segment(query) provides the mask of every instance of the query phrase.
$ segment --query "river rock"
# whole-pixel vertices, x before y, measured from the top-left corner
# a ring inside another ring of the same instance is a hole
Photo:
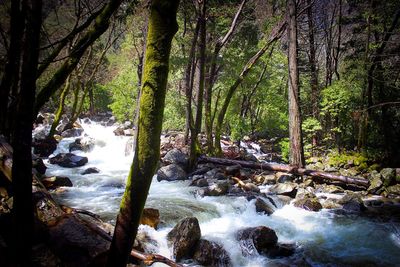
[[[147,225],[155,229],[157,229],[158,226],[160,222],[160,214],[158,209],[150,208],[144,208],[140,221],[140,224]]]
[[[118,127],[112,132],[117,136],[122,136],[124,135],[124,131],[123,127]]]
[[[49,138],[34,140],[33,139],[32,145],[34,154],[36,154],[41,157],[47,157],[50,155],[56,150],[58,143],[54,137],[49,137]]]
[[[51,177],[46,177],[42,179],[41,180],[41,181],[46,188],[49,189],[55,189],[62,186],[67,187],[72,187],[73,185],[71,181],[68,177],[58,176],[53,176]]]
[[[293,204],[296,207],[311,211],[318,211],[322,209],[322,205],[321,204],[315,196],[311,194],[307,194],[302,197],[303,198],[297,199],[295,200]]]
[[[91,174],[95,173],[99,173],[101,171],[97,168],[95,167],[91,167],[86,169],[80,174],[83,175]]]
[[[278,183],[293,182],[295,177],[292,174],[280,172],[278,172],[274,175],[276,176],[276,180]]]
[[[256,227],[251,227],[240,230],[236,233],[236,240],[238,240],[244,256],[256,255],[256,252],[263,253],[277,244],[278,238],[275,231],[265,226],[260,226]]]
[[[316,192],[321,192],[330,194],[343,193],[344,191],[344,189],[338,186],[334,185],[329,185],[324,184],[316,186],[317,188]]]
[[[380,173],[379,173],[376,171],[372,171],[368,177],[369,181],[370,181],[370,185],[367,191],[371,193],[375,193],[382,187],[383,183]]]
[[[82,135],[80,134],[82,134],[84,130],[81,128],[74,128],[66,130],[61,133],[61,136],[65,138],[72,137],[78,137]]]
[[[337,202],[342,205],[343,209],[348,211],[357,212],[364,211],[366,208],[361,198],[361,196],[355,193],[347,193],[347,194],[343,196],[344,197]]]
[[[32,168],[33,168],[40,174],[45,174],[47,168],[42,159],[33,154],[32,157]]]
[[[49,163],[52,164],[56,164],[62,167],[70,168],[79,167],[84,165],[89,162],[87,157],[78,156],[72,153],[60,153],[56,155],[56,156],[49,159]]]
[[[220,196],[225,195],[228,191],[230,187],[230,183],[226,181],[222,182],[218,182],[209,186],[208,187],[204,189],[199,191],[199,194],[202,196]]]
[[[160,181],[164,180],[169,181],[183,180],[187,179],[187,175],[186,173],[179,165],[175,164],[171,164],[160,168],[157,173],[157,180]]]
[[[167,235],[168,245],[173,247],[173,255],[177,262],[184,258],[191,258],[194,253],[197,244],[201,237],[201,232],[198,220],[194,217],[189,217],[180,221]]]
[[[380,174],[382,178],[383,184],[386,187],[390,185],[395,181],[396,177],[396,173],[395,169],[391,168],[385,168],[381,170]]]
[[[183,169],[187,168],[188,163],[189,159],[187,155],[176,148],[173,149],[167,152],[163,159],[163,162],[167,164],[176,164],[183,168]]]
[[[295,197],[297,193],[297,189],[298,185],[295,183],[287,182],[289,183],[279,183],[274,185],[269,188],[269,192],[280,195],[285,195],[290,197],[293,198]]]
[[[270,203],[268,203],[262,199],[261,198],[257,198],[255,204],[256,212],[263,213],[267,215],[271,215],[275,210],[272,204],[268,201]]]
[[[204,239],[200,239],[197,244],[193,257],[199,264],[206,266],[232,266],[232,264],[228,253],[222,246],[215,242],[209,241]]]
[[[92,150],[95,144],[95,140],[89,137],[81,137],[83,138],[78,138],[74,140],[75,141],[70,144],[69,145],[69,152],[71,152],[75,150],[79,150],[83,151],[88,152]]]
[[[207,179],[200,175],[198,176],[200,177],[195,177],[198,175],[193,176],[193,178],[194,179],[191,183],[190,186],[205,187],[209,186],[209,184],[207,180]]]
[[[295,245],[293,244],[276,244],[276,245],[267,249],[263,251],[263,254],[270,258],[275,258],[288,257],[293,255],[295,251]]]
[[[390,186],[386,188],[387,192],[390,194],[391,194],[395,195],[400,196],[400,184],[395,184],[397,185]]]
[[[133,248],[139,251],[152,254],[153,253],[157,253],[157,252],[159,245],[157,241],[150,237],[150,236],[143,226],[139,227],[138,231],[134,244]]]
[[[225,167],[225,174],[228,175],[239,176],[240,171],[241,167],[240,165],[233,165]]]

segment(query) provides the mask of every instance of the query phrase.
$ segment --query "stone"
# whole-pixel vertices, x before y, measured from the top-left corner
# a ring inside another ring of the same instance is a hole
[[[209,186],[210,187],[205,188],[201,195],[204,196],[221,196],[227,194],[228,191],[230,186],[229,182],[225,181],[223,182],[218,182],[214,184]]]
[[[272,204],[267,204],[267,202],[260,198],[257,198],[255,204],[256,212],[262,213],[267,215],[271,215],[274,211],[275,210]]]
[[[326,167],[325,167],[324,171],[327,172],[337,172],[338,170],[336,167],[328,166]]]
[[[33,153],[36,154],[41,157],[47,157],[53,153],[57,148],[58,143],[56,139],[53,137],[49,137],[49,138],[34,140],[33,139],[32,145],[33,149]]]
[[[176,164],[183,168],[183,169],[187,168],[188,163],[189,159],[187,155],[176,148],[173,149],[167,152],[163,159],[163,162],[167,164]]]
[[[238,176],[238,175],[240,172],[241,166],[239,165],[233,165],[225,167],[225,174],[228,175]]]
[[[81,128],[74,128],[66,130],[61,133],[61,136],[65,138],[72,137],[78,137],[82,135],[80,134],[82,134],[84,130]]]
[[[139,227],[138,231],[134,244],[133,248],[137,250],[142,252],[151,254],[153,253],[157,253],[159,245],[157,241],[150,237],[147,231],[146,231],[140,227]]]
[[[360,195],[359,195],[355,193],[347,193],[347,194],[343,196],[344,197],[337,202],[342,205],[342,208],[347,211],[356,212],[364,211],[366,209]]]
[[[278,183],[293,182],[294,180],[294,176],[291,174],[280,172],[278,172],[274,175],[276,176],[276,180]]]
[[[89,137],[81,137],[83,138],[78,138],[73,141],[75,142],[70,143],[69,146],[69,152],[71,152],[75,150],[80,150],[86,152],[87,152],[91,151],[94,147],[95,143],[94,139],[93,139]]]
[[[225,249],[219,244],[215,242],[209,241],[204,239],[200,239],[197,244],[193,257],[199,264],[206,266],[232,266],[232,264],[229,255]]]
[[[78,156],[72,153],[60,153],[56,155],[56,156],[49,159],[49,163],[52,164],[56,164],[62,167],[70,168],[79,167],[84,165],[89,162],[87,157]]]
[[[256,227],[251,227],[239,230],[234,237],[239,241],[243,256],[256,255],[256,252],[260,253],[260,254],[277,244],[278,238],[274,230],[265,226],[260,226]]]
[[[380,174],[382,178],[383,184],[386,187],[391,185],[395,181],[396,177],[396,170],[392,168],[385,168],[381,170]]]
[[[157,173],[157,180],[160,181],[164,180],[169,181],[183,180],[187,179],[187,175],[185,171],[178,165],[174,164],[171,164],[160,168]]]
[[[316,197],[311,197],[305,196],[304,198],[298,199],[294,201],[293,205],[296,207],[297,207],[310,211],[314,211],[316,212],[322,209],[322,205],[321,204]]]
[[[386,188],[386,191],[390,194],[396,195],[400,196],[400,184],[395,184],[397,185],[390,186]]]
[[[47,168],[42,159],[33,154],[32,157],[32,168],[34,168],[38,173],[44,175],[47,169]]]
[[[289,182],[287,183],[279,183],[274,185],[269,188],[269,192],[280,195],[285,195],[290,197],[293,198],[296,196],[297,192],[297,184]]]
[[[338,186],[332,185],[327,185],[323,184],[323,186],[322,184],[318,191],[321,191],[325,193],[332,194],[339,193],[343,193],[344,191],[344,189]]]
[[[249,182],[250,183],[245,183],[244,187],[243,185],[243,190],[253,192],[258,192],[256,193],[260,192],[260,190],[258,186],[254,184]]]
[[[157,229],[158,226],[160,222],[160,214],[158,209],[150,208],[144,208],[140,221],[140,224],[147,225],[155,229]]]
[[[274,246],[263,251],[263,254],[270,258],[275,258],[288,257],[293,255],[295,251],[295,245],[293,244],[278,244]]]
[[[95,167],[91,167],[86,169],[80,174],[83,175],[91,174],[95,173],[99,173],[101,171],[97,168]]]
[[[320,170],[320,171],[324,170],[324,166],[325,167],[323,163],[318,161],[318,163],[317,161],[314,165],[314,167],[316,170]]]
[[[123,131],[123,135],[128,136],[134,136],[135,134],[135,130],[133,129],[124,129]]]
[[[376,171],[372,171],[368,177],[368,178],[370,182],[370,186],[368,187],[367,191],[371,193],[375,193],[382,187],[383,183],[383,182],[381,179],[381,174]]]
[[[122,136],[124,135],[124,131],[123,127],[118,127],[112,132],[117,136]]]
[[[167,235],[167,240],[170,247],[172,246],[174,258],[178,261],[185,258],[191,258],[195,251],[196,246],[201,237],[201,232],[198,220],[194,217],[189,217],[180,221]]]
[[[257,156],[256,158],[253,154],[249,153],[245,153],[243,157],[243,160],[247,161],[258,162]]]
[[[199,178],[193,181],[190,185],[193,186],[201,187],[205,187],[209,186],[209,184],[206,178],[202,177],[200,178]]]
[[[41,181],[46,188],[49,189],[56,189],[56,188],[64,186],[65,187],[72,187],[73,185],[71,181],[68,177],[58,176],[54,176],[50,177],[46,177],[42,179],[41,180]]]

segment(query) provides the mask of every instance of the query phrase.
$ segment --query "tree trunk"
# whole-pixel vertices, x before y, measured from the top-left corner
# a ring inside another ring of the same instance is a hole
[[[199,42],[199,72],[198,83],[197,102],[196,115],[194,124],[191,130],[190,148],[189,163],[189,169],[194,169],[197,159],[201,152],[201,150],[198,139],[198,135],[201,130],[202,119],[203,105],[203,97],[205,81],[205,59],[206,37],[206,1],[201,1],[199,9],[200,15]]]
[[[176,14],[179,2],[178,0],[153,0],[150,5],[150,11],[145,58],[145,63],[142,82],[143,82],[142,91],[140,102],[140,109],[138,131],[135,152],[129,175],[127,181],[125,192],[123,196],[110,249],[107,266],[120,267],[125,267],[136,236],[141,215],[146,201],[149,188],[159,160],[160,149],[160,139],[168,75],[169,56],[171,48],[171,42],[173,37],[177,30]]]
[[[70,86],[70,83],[71,75],[69,75],[65,83],[64,88],[60,96],[60,101],[59,106],[56,112],[55,117],[48,135],[48,138],[52,138],[54,136],[56,128],[58,125],[64,112],[65,101],[66,97],[68,94]]]
[[[305,175],[318,178],[321,178],[334,181],[338,181],[342,182],[346,184],[353,184],[365,187],[369,187],[369,181],[365,179],[361,178],[344,176],[338,175],[302,168],[298,168],[293,166],[281,164],[262,163],[258,163],[249,161],[244,161],[227,159],[210,157],[201,156],[199,158],[199,162],[206,163],[211,163],[225,165],[239,165],[244,168],[256,169],[261,170],[266,170],[280,172],[286,172],[298,175]]]
[[[12,212],[13,216],[13,258],[16,266],[31,266],[33,231],[32,187],[32,162],[31,153],[32,131],[33,112],[36,84],[36,72],[38,64],[40,31],[41,25],[41,0],[31,0],[29,1],[24,1],[22,8],[25,12],[26,20],[25,18],[26,28],[23,43],[21,76],[19,90],[19,94],[17,99],[16,118],[12,132],[12,145],[14,150],[12,170],[13,206]]]
[[[302,136],[301,125],[300,101],[299,90],[299,76],[297,64],[297,37],[296,0],[288,0],[287,3],[289,15],[288,28],[288,36],[289,48],[288,52],[289,78],[289,87],[288,91],[289,107],[289,160],[290,164],[298,167],[302,167],[305,165]]]

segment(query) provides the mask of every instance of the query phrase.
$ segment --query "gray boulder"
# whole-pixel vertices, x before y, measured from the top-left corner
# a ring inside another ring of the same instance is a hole
[[[197,244],[194,254],[193,259],[197,261],[200,264],[206,266],[232,266],[232,264],[229,255],[225,249],[220,245],[215,242],[209,241],[204,239],[200,239]]]
[[[187,175],[185,171],[178,165],[174,164],[171,164],[160,168],[157,173],[157,180],[160,181],[164,180],[169,181],[183,180],[187,179]]]
[[[287,182],[289,183],[279,183],[272,186],[269,189],[270,192],[275,194],[288,196],[292,198],[294,198],[295,197],[297,193],[297,189],[298,185],[295,183]]]
[[[84,165],[89,162],[87,157],[78,156],[72,153],[60,153],[56,155],[56,156],[49,159],[50,164],[56,164],[62,167],[70,168],[79,167]]]
[[[273,247],[277,244],[278,238],[274,230],[265,226],[260,226],[256,227],[251,227],[240,230],[236,233],[236,240],[238,240],[244,256],[255,255],[258,253],[262,253],[267,250]]]
[[[188,161],[189,159],[187,155],[176,148],[173,149],[167,152],[163,159],[163,162],[167,164],[176,164],[183,168],[186,168],[188,164]]]

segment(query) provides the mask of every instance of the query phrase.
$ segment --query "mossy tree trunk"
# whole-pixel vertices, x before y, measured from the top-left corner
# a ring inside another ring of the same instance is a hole
[[[197,157],[201,154],[201,150],[200,145],[198,139],[198,135],[201,130],[202,117],[203,107],[203,97],[205,81],[205,64],[206,32],[206,1],[199,1],[199,57],[199,67],[198,87],[197,96],[197,104],[195,120],[193,127],[190,127],[191,132],[190,147],[189,165],[189,169],[193,169],[197,161]]]
[[[31,266],[31,254],[33,235],[33,219],[32,196],[32,159],[31,154],[32,132],[33,109],[36,84],[36,72],[38,64],[39,50],[39,43],[41,24],[41,8],[42,4],[40,0],[31,0],[29,1],[23,1],[22,6],[24,13],[25,30],[21,54],[22,61],[21,66],[21,71],[15,118],[16,118],[12,132],[12,136],[11,140],[14,151],[13,156],[12,175],[13,197],[13,207],[12,211],[13,217],[13,258],[15,266]]]
[[[107,266],[120,267],[125,267],[137,233],[140,219],[147,197],[151,182],[159,160],[160,150],[160,138],[165,100],[169,66],[169,58],[172,39],[177,30],[176,14],[179,2],[179,0],[153,0],[150,5],[150,14],[148,28],[144,69],[142,81],[143,82],[140,103],[138,130],[135,152],[129,175],[127,181],[125,192],[122,199],[111,246],[108,259]]]

